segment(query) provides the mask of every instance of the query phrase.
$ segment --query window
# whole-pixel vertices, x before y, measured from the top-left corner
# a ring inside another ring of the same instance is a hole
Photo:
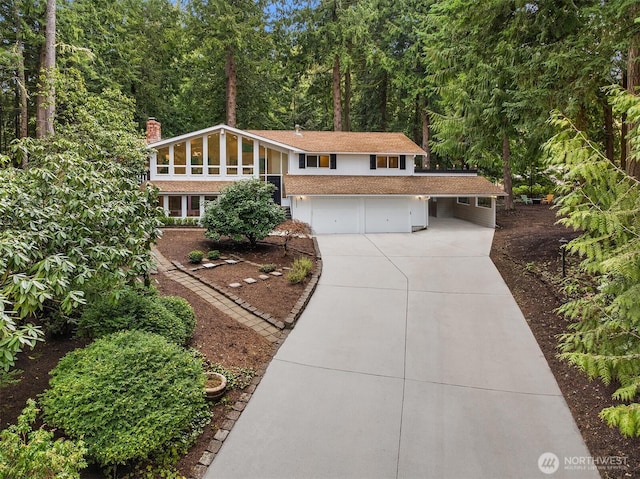
[[[462,204],[469,205],[470,203],[470,199],[467,197],[459,197],[457,198],[457,202],[458,204]]]
[[[190,173],[193,175],[199,175],[203,174],[203,140],[201,136],[200,138],[192,139],[190,142]]]
[[[226,173],[228,175],[238,175],[238,136],[227,132],[226,137],[226,162],[227,166]]]
[[[329,168],[330,164],[330,155],[306,155],[306,167],[313,168]]]
[[[267,174],[273,175],[277,174],[281,174],[282,169],[281,166],[281,156],[282,156],[281,152],[270,148],[267,148]]]
[[[400,164],[399,163],[399,156],[384,156],[378,155],[376,158],[376,168],[399,168]]]
[[[174,174],[178,175],[182,175],[186,174],[186,142],[182,142],[174,145],[173,149],[174,149],[173,155],[174,163]]]
[[[492,207],[492,198],[490,197],[477,197],[476,200],[476,205],[477,207],[490,208]]]
[[[168,196],[168,202],[169,216],[174,217],[182,217],[182,196]]]
[[[169,147],[162,147],[157,150],[157,174],[169,174]]]
[[[208,175],[220,175],[220,136],[219,131],[207,136],[207,155],[208,171]]]
[[[254,145],[253,140],[246,138],[242,138],[242,175],[253,175],[253,161]]]
[[[187,216],[196,217],[200,216],[200,196],[187,196]]]

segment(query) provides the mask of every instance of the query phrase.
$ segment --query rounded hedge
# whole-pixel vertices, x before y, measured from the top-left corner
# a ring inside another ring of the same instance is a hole
[[[83,440],[90,457],[103,466],[111,466],[149,458],[166,457],[184,452],[206,422],[210,415],[203,392],[205,383],[202,361],[193,354],[155,334],[138,331],[123,331],[97,340],[88,347],[69,352],[51,373],[50,387],[41,397],[45,420],[51,425],[63,429],[70,438]]]
[[[157,301],[181,321],[185,329],[185,334],[187,339],[192,337],[196,323],[195,313],[189,302],[184,298],[177,296],[157,296]]]
[[[193,333],[193,326],[189,326],[191,319],[183,320],[174,313],[173,309],[177,310],[182,308],[172,306],[172,310],[168,309],[159,297],[146,294],[134,289],[125,289],[119,292],[118,298],[115,303],[106,298],[95,301],[86,308],[78,322],[78,335],[92,338],[99,338],[118,331],[127,330],[139,330],[158,334],[175,343],[181,345],[186,345]]]

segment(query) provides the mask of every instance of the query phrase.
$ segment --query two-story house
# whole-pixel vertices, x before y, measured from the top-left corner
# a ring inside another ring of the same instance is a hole
[[[168,139],[161,139],[159,123],[151,118],[147,125],[147,139],[153,151],[150,160],[150,182],[159,188],[161,205],[169,216],[184,217],[198,217],[203,214],[206,201],[214,200],[224,186],[231,182],[249,178],[257,178],[275,185],[274,202],[290,209],[292,218],[309,223],[315,233],[359,233],[409,232],[428,227],[429,216],[456,217],[490,227],[495,227],[496,198],[505,194],[501,189],[471,170],[451,172],[415,170],[415,158],[426,153],[402,133],[343,132],[325,131],[270,131],[242,130],[224,125],[220,125]]]

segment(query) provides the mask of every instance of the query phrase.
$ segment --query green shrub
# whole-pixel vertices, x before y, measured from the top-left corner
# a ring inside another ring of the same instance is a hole
[[[199,226],[199,218],[187,217],[188,218],[173,217],[165,216],[161,218],[162,226],[178,226],[195,227]]]
[[[205,236],[216,241],[222,236],[227,236],[237,241],[245,237],[254,245],[269,234],[275,226],[285,220],[284,210],[274,202],[272,196],[276,186],[257,179],[250,180],[235,181],[224,187],[217,201],[207,203],[201,223],[207,229]]]
[[[188,328],[183,321],[172,312],[166,308],[158,297],[142,294],[139,290],[125,289],[118,292],[118,296],[114,303],[108,296],[97,300],[87,307],[80,318],[78,324],[78,334],[85,337],[98,338],[121,330],[139,330],[159,334],[169,340],[181,345],[187,344],[193,332],[193,328]]]
[[[196,322],[196,319],[194,311],[192,307],[188,301],[181,297],[175,296],[158,296],[157,301],[167,309],[167,310],[175,315],[182,323],[185,329],[186,342],[192,337]]]
[[[275,271],[277,267],[275,264],[263,264],[259,269],[259,271],[265,273],[269,273]]]
[[[91,458],[101,466],[106,467],[149,459],[165,463],[183,453],[197,436],[210,417],[203,392],[205,380],[202,361],[193,354],[157,335],[140,331],[124,331],[97,340],[85,348],[69,352],[51,373],[50,388],[41,396],[45,420],[50,424],[61,429],[72,439],[83,438]]]
[[[531,186],[529,185],[520,185],[513,188],[513,194],[517,197],[521,195],[526,195],[534,197],[543,196],[553,192],[553,187],[543,186],[537,183]]]
[[[220,258],[220,251],[218,250],[212,250],[207,252],[207,258],[210,260],[215,260]]]
[[[47,479],[54,477],[62,477],[72,479],[80,479],[79,471],[87,466],[85,459],[86,449],[82,441],[75,442],[71,440],[62,439],[54,440],[54,433],[41,428],[34,431],[31,426],[35,421],[38,410],[34,399],[28,399],[26,407],[18,418],[17,425],[13,425],[0,432],[0,478],[14,478]]]
[[[313,263],[310,259],[306,258],[299,258],[294,261],[291,269],[287,275],[287,279],[290,283],[294,284],[302,282],[308,275],[312,271],[313,267]]]
[[[195,251],[191,251],[188,255],[188,258],[189,262],[193,264],[197,264],[201,262],[204,256],[204,252],[197,250],[193,250]]]

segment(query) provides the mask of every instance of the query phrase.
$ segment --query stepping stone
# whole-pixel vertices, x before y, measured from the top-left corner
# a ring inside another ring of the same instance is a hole
[[[232,259],[228,259],[224,261],[228,264],[236,264],[239,262],[237,261]]]
[[[278,276],[282,276],[282,273],[277,271],[273,271],[275,272],[271,272],[270,274],[277,277]]]
[[[248,284],[252,284],[257,282],[258,281],[252,278],[247,278],[242,281],[246,282]]]
[[[269,276],[264,274],[260,275],[259,274],[259,279],[264,280],[268,280],[269,278]]]
[[[208,269],[213,268],[217,266],[218,266],[218,264],[212,263],[206,263],[208,264],[204,264],[203,267]]]
[[[233,288],[237,288],[241,287],[241,284],[236,282],[237,283],[233,283],[229,284],[229,287]]]

